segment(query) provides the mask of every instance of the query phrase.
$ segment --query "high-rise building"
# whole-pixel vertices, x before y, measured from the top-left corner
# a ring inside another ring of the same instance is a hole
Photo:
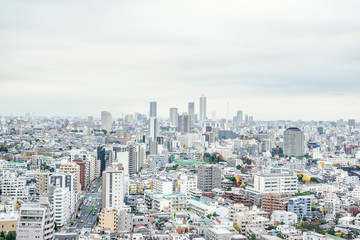
[[[104,111],[102,112],[101,113],[101,129],[108,131],[108,132],[111,131],[112,127],[112,116],[110,112]]]
[[[141,144],[131,143],[128,148],[129,150],[129,175],[132,175],[138,173],[143,165],[144,165],[146,157],[146,147],[142,144]]]
[[[50,176],[50,184],[55,187],[55,191],[57,189],[61,189],[65,188],[69,190],[70,196],[69,206],[71,215],[74,211],[77,200],[76,185],[75,178],[75,174],[71,173],[56,173]]]
[[[100,231],[104,232],[106,230],[110,232],[111,233],[115,233],[117,232],[119,223],[118,222],[119,217],[118,210],[114,208],[111,208],[107,209],[103,209],[99,216],[99,225]]]
[[[195,113],[195,103],[193,102],[189,102],[188,105],[188,115],[190,116],[190,120],[191,126],[194,124],[194,120],[196,119],[194,119],[195,115],[194,117]]]
[[[54,215],[56,224],[60,227],[64,226],[69,223],[71,215],[70,209],[70,205],[71,197],[69,190],[66,188],[56,188],[53,193],[53,197]]]
[[[190,127],[191,121],[190,119],[191,117],[185,113],[182,113],[184,114],[178,116],[178,132],[185,133],[189,132],[190,131]]]
[[[259,193],[263,194],[264,193],[286,193],[293,194],[297,193],[297,176],[294,174],[290,172],[278,172],[277,169],[273,169],[272,168],[271,173],[267,174],[266,173],[254,175],[254,190]]]
[[[124,175],[127,176],[129,175],[129,153],[128,146],[124,145],[120,145],[113,148],[114,149],[115,157],[115,162],[118,164],[122,164],[124,171]]]
[[[150,117],[149,122],[149,131],[151,140],[156,140],[158,135],[159,135],[159,126],[158,119],[155,117]]]
[[[243,122],[243,113],[240,109],[238,112],[237,110],[237,124],[240,126]]]
[[[47,198],[40,198],[38,203],[25,203],[21,206],[20,210],[20,214],[17,226],[16,235],[16,239],[24,239],[35,240],[33,239],[42,240],[53,240],[55,232],[54,227],[54,211]]]
[[[303,131],[298,128],[294,127],[290,128],[288,128],[284,133],[284,154],[288,156],[295,156],[295,157],[304,155],[304,145],[305,139]]]
[[[170,123],[172,127],[177,127],[178,125],[178,108],[170,108]]]
[[[150,117],[155,117],[156,119],[157,115],[157,102],[153,101],[151,102],[150,103],[150,113],[149,117],[152,118]]]
[[[349,127],[351,127],[355,128],[356,124],[355,119],[349,119],[348,122]]]
[[[97,158],[100,162],[100,176],[104,170],[108,167],[109,167],[113,164],[114,158],[113,149],[108,147],[98,147],[97,150]]]
[[[204,164],[199,166],[198,171],[197,188],[202,190],[203,191],[210,191],[214,188],[221,188],[221,170],[218,166],[209,164]]]
[[[45,172],[41,172],[37,174],[36,175],[36,187],[37,193],[42,194],[47,193],[49,188],[49,181],[51,173]]]
[[[154,155],[158,154],[158,142],[156,141],[151,141],[150,144],[150,155]]]
[[[245,114],[245,123],[248,124],[249,122],[249,118],[248,114]]]
[[[85,190],[88,186],[88,182],[86,182],[86,176],[85,178],[86,174],[85,172],[86,168],[85,165],[85,161],[81,159],[76,159],[72,161],[74,162],[79,166],[80,172],[80,180],[81,190]]]
[[[73,173],[75,176],[76,187],[76,191],[78,194],[81,190],[80,177],[81,179],[80,171],[80,167],[77,163],[73,162],[68,162],[66,163],[62,163],[60,166],[59,172],[62,173]]]
[[[119,168],[108,168],[103,172],[102,181],[102,205],[103,209],[114,208],[121,210],[124,206],[125,187],[124,178],[124,171],[120,163],[118,167]]]
[[[200,106],[199,117],[200,119],[198,120],[202,121],[206,120],[206,98],[203,94],[200,98]]]

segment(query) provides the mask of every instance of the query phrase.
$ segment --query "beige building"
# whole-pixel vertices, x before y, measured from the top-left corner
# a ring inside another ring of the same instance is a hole
[[[18,212],[12,212],[10,213],[1,213],[0,216],[0,232],[4,231],[5,234],[10,231],[16,231],[17,224],[18,220]]]
[[[51,173],[47,172],[41,172],[36,175],[36,185],[37,193],[41,194],[46,193],[48,192],[49,182],[49,180]]]
[[[109,232],[113,233],[117,232],[118,226],[118,211],[114,208],[107,208],[109,209],[105,209],[100,213],[99,218],[99,225],[100,229],[102,232],[107,231],[111,231]]]
[[[76,189],[76,193],[79,193],[81,189],[80,178],[80,166],[74,162],[69,162],[65,163],[62,163],[60,166],[59,172],[64,173],[74,173],[75,175]]]

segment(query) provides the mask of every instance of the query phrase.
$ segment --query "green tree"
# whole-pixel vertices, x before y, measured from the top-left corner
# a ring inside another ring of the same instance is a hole
[[[278,237],[282,239],[283,239],[283,236],[281,232],[279,232],[275,235]]]
[[[240,227],[237,225],[232,226],[235,227],[233,228],[239,232],[240,232]]]
[[[250,240],[256,240],[256,236],[253,232],[250,236]]]
[[[2,232],[1,230],[0,237],[5,238],[5,234],[3,230]]]
[[[16,232],[14,231],[9,231],[6,236],[5,239],[6,240],[16,240]]]
[[[233,188],[229,187],[228,186],[227,191],[231,191],[232,189]]]
[[[328,229],[327,228],[326,233],[331,235],[335,235],[335,232],[334,227],[332,227]]]

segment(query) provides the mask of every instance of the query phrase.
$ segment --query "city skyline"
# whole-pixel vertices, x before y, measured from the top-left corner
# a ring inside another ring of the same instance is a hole
[[[36,112],[41,115],[92,115],[105,110],[119,116],[123,113],[139,112],[148,113],[148,102],[152,100],[159,102],[159,117],[167,116],[170,107],[178,107],[180,112],[186,111],[188,101],[194,101],[197,109],[199,95],[206,94],[208,115],[215,111],[218,117],[227,116],[227,102],[229,102],[230,118],[238,109],[264,120],[289,119],[293,120],[302,119],[334,120],[340,118],[359,118],[360,112],[352,106],[358,99],[360,83],[357,78],[359,70],[358,66],[360,33],[358,27],[360,19],[357,13],[360,1],[317,1],[310,3],[282,1],[256,2],[228,1],[225,5],[214,1],[183,1],[175,3],[163,1],[133,3],[112,1],[106,4],[94,2],[83,8],[83,4],[70,2],[54,3],[40,0],[31,4],[9,1],[1,3],[0,18],[1,39],[0,44],[0,83],[2,91],[0,98],[0,114],[20,114],[28,112]]]

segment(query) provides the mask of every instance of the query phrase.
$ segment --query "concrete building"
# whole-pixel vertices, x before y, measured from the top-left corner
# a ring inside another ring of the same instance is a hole
[[[304,155],[304,147],[305,139],[303,131],[298,128],[292,127],[294,128],[288,128],[284,133],[284,155],[291,156],[295,156],[295,157]]]
[[[188,111],[187,115],[188,113],[190,120],[190,127],[194,124],[195,110],[195,103],[193,102],[189,102],[188,105]]]
[[[124,176],[124,171],[121,165],[117,168],[108,168],[103,172],[102,195],[102,205],[103,209],[114,208],[118,210],[121,210],[124,206],[125,187]]]
[[[299,220],[302,219],[311,213],[312,196],[299,196],[297,197],[293,197],[288,200],[288,206],[287,211],[292,212],[296,214]]]
[[[43,240],[53,240],[55,232],[54,229],[54,213],[52,207],[49,203],[47,198],[40,198],[39,203],[26,203],[21,206],[20,211],[20,215],[17,227],[16,234],[16,240],[23,240],[27,239],[32,240],[36,239]]]
[[[199,107],[200,105],[199,112],[199,117],[200,121],[202,121],[206,120],[206,98],[203,94],[200,98],[200,102]]]
[[[36,189],[37,193],[42,194],[47,193],[49,189],[48,190],[49,184],[49,182],[51,173],[49,172],[38,172],[40,173],[36,174]]]
[[[178,125],[178,108],[170,108],[170,125],[173,127],[177,127]]]
[[[184,133],[188,133],[190,130],[191,123],[190,119],[191,119],[190,115],[187,115],[186,113],[182,113],[184,114],[178,116],[178,132]]]
[[[2,232],[2,230],[5,234],[9,232],[10,231],[16,231],[17,225],[18,220],[19,216],[18,212],[13,212],[7,213],[4,212],[0,213],[0,232]]]
[[[214,188],[221,188],[221,170],[218,166],[214,165],[209,165],[204,164],[199,166],[198,171],[197,188],[202,190],[203,191],[210,191]]]
[[[89,182],[86,181],[86,176],[89,176],[87,175],[86,174],[86,165],[84,160],[80,159],[76,159],[72,161],[75,162],[79,167],[79,179],[81,187],[81,190],[85,190],[89,185]]]
[[[151,140],[156,140],[159,135],[159,126],[158,119],[155,117],[150,117],[149,120],[149,136]]]
[[[101,113],[101,129],[108,131],[108,132],[112,130],[112,116],[110,112],[104,111],[102,112]]]
[[[165,179],[155,179],[153,182],[153,189],[156,193],[165,194],[163,195],[168,195],[173,193],[173,182],[164,180]]]
[[[118,229],[118,224],[119,226],[118,220],[119,216],[118,215],[118,210],[114,208],[106,208],[108,209],[103,209],[99,216],[99,223],[100,231],[105,232],[116,233]]]
[[[150,103],[150,111],[149,115],[150,119],[151,117],[155,117],[156,119],[157,115],[157,102],[153,101],[151,102]]]
[[[129,175],[132,175],[138,173],[143,165],[144,165],[146,157],[146,149],[144,145],[142,144],[132,143],[128,146],[129,154]]]
[[[65,188],[69,190],[70,196],[69,206],[71,215],[75,210],[75,206],[78,199],[78,194],[76,193],[76,189],[75,174],[71,173],[56,173],[50,176],[50,184],[56,188],[57,189],[61,189]]]
[[[243,113],[240,109],[238,112],[237,110],[237,119],[236,117],[237,121],[237,125],[240,126],[243,122]]]
[[[262,202],[262,210],[271,213],[274,211],[286,211],[287,209],[288,200],[291,196],[290,194],[286,194],[282,193],[283,194],[275,193],[271,193],[267,194],[263,194],[261,204]]]
[[[260,193],[286,193],[293,194],[297,193],[297,177],[295,174],[289,173],[271,173],[269,174],[262,174],[254,175],[254,190]]]
[[[76,193],[78,193],[81,191],[80,176],[80,167],[77,163],[73,162],[68,162],[66,163],[62,163],[60,166],[59,172],[62,173],[73,173],[75,177],[76,189]]]
[[[298,219],[296,214],[292,212],[276,210],[277,211],[273,211],[271,215],[271,222],[275,223],[288,225],[292,226],[294,224],[298,222]]]
[[[19,177],[15,172],[11,172],[7,171],[8,172],[4,172],[3,176],[1,176],[0,181],[1,195],[15,197],[21,199],[27,199],[29,196],[29,188],[26,183],[26,178],[22,177]]]
[[[53,194],[53,198],[54,216],[56,224],[60,227],[64,226],[69,223],[71,215],[70,208],[71,210],[70,204],[71,200],[71,196],[69,190],[66,188],[58,188],[54,190]]]

